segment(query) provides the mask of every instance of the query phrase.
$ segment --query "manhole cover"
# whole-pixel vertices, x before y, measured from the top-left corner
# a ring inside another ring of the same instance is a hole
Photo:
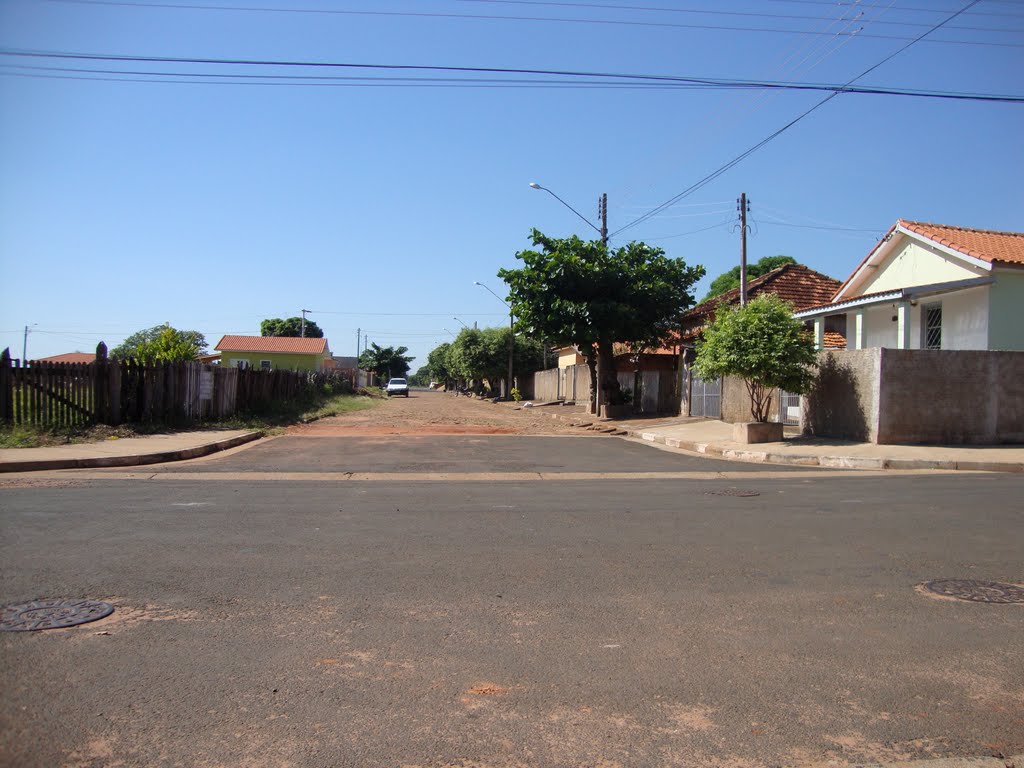
[[[715,495],[735,497],[750,497],[759,496],[760,492],[748,489],[730,488],[725,488],[723,489],[716,489],[705,491],[705,495]]]
[[[938,596],[973,602],[1004,604],[1015,603],[1024,603],[1024,588],[1018,585],[991,581],[960,579],[941,579],[927,582],[923,585],[923,589]]]
[[[0,620],[0,631],[28,631],[69,627],[94,621],[109,615],[114,611],[114,607],[107,603],[91,600],[44,599],[4,606]]]

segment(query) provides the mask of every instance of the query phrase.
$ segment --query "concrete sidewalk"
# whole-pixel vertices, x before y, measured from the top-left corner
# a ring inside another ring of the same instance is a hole
[[[234,447],[261,437],[263,433],[246,430],[194,430],[130,438],[110,439],[100,442],[29,448],[0,449],[0,473],[63,469],[135,466],[196,458]]]
[[[733,441],[732,424],[716,420],[691,417],[680,417],[615,420],[596,418],[585,413],[584,406],[538,406],[541,411],[550,411],[552,416],[592,429],[628,436],[684,450],[731,460],[835,468],[913,470],[919,469],[1024,472],[1024,445],[973,446],[887,445],[791,435],[782,442],[747,445]]]

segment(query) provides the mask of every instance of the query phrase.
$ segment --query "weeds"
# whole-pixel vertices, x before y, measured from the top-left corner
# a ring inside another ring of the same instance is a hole
[[[296,400],[274,403],[263,409],[215,421],[200,422],[187,429],[193,430],[208,429],[244,429],[272,434],[281,431],[289,425],[376,407],[384,398],[378,390],[360,390],[355,394],[335,394],[328,390],[312,393]],[[142,423],[115,427],[99,425],[57,428],[45,428],[22,425],[0,428],[0,448],[26,448],[78,443],[87,443],[175,431],[163,425]]]

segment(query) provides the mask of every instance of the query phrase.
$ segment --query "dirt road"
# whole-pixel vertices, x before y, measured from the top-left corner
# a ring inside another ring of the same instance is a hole
[[[581,409],[555,406],[540,408],[517,408],[511,403],[494,403],[437,391],[413,390],[408,397],[394,397],[383,402],[376,408],[327,418],[313,423],[289,428],[288,434],[308,436],[498,434],[548,435],[569,434],[590,434],[564,420],[552,418],[555,407],[562,413],[578,413]]]

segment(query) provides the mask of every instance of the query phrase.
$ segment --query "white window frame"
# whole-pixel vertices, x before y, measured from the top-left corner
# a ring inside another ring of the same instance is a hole
[[[263,370],[272,370],[272,360],[260,360],[260,368]]]

